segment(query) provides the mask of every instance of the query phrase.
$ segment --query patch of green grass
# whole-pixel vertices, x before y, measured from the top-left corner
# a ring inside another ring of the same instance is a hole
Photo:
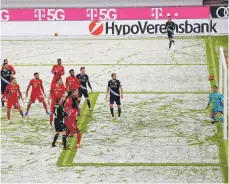
[[[224,49],[228,49],[228,36],[214,36],[216,37],[212,37],[204,38],[206,42],[206,49],[209,68],[209,75],[213,75],[217,75],[217,79],[219,79],[219,47],[223,47]],[[224,183],[228,183],[228,153],[226,150],[228,147],[228,141],[223,140],[223,127],[222,123],[218,123],[220,124],[217,124],[217,132],[212,136],[207,139],[215,143],[219,148],[219,157],[220,163],[224,164],[226,166],[222,168],[223,174],[223,179]],[[210,83],[211,87],[216,84],[218,84],[219,81],[210,81]],[[213,62],[215,62],[215,66],[213,63]]]
[[[86,99],[84,102],[83,107],[82,105],[81,115],[78,120],[78,124],[79,128],[80,129],[82,133],[84,133],[88,131],[88,124],[91,119],[91,116],[95,106],[95,104],[99,95],[99,93],[94,93],[90,95],[89,95],[91,102],[91,111],[88,110]],[[72,163],[73,160],[75,156],[77,149],[72,149],[70,150],[63,150],[58,159],[57,164],[58,166],[62,166],[68,163]],[[68,138],[68,142],[72,143],[71,144],[70,146],[73,148],[75,148],[76,144],[75,138]]]

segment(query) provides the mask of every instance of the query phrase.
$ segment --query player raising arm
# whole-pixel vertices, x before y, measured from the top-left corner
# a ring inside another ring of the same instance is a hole
[[[32,86],[32,91],[30,97],[29,104],[28,102],[27,110],[25,114],[25,116],[28,116],[28,113],[32,103],[35,103],[36,99],[41,103],[43,103],[43,105],[47,115],[51,115],[50,114],[47,109],[47,105],[44,99],[43,94],[46,98],[46,95],[44,91],[43,83],[41,79],[39,79],[39,75],[36,71],[36,73],[34,73],[34,79],[30,80],[30,82],[27,88],[26,95],[26,97],[28,97],[28,93],[31,86]]]
[[[61,59],[57,59],[57,65],[54,65],[51,71],[54,75],[53,79],[51,84],[55,84],[57,79],[62,77],[62,74],[63,76],[65,72],[64,71],[64,66],[63,68]]]
[[[79,89],[81,85],[79,80],[75,75],[75,73],[73,69],[72,69],[68,72],[70,73],[70,77],[69,75],[66,79],[65,87],[66,85],[66,91],[69,92],[70,92],[74,89],[76,89],[78,92],[78,88]]]
[[[78,75],[76,77],[80,80],[81,86],[79,90],[79,97],[81,98],[83,94],[85,98],[86,98],[89,109],[90,110],[91,110],[91,106],[89,97],[88,96],[87,83],[88,85],[91,90],[92,93],[92,88],[90,83],[89,78],[87,74],[85,74],[85,67],[81,67],[80,70],[80,74],[76,74]]]
[[[7,86],[3,96],[2,98],[5,98],[3,97],[8,96],[7,99],[8,99],[7,104],[7,119],[10,120],[10,111],[12,107],[12,106],[19,111],[22,117],[23,117],[23,113],[20,107],[18,99],[18,93],[20,97],[23,101],[22,93],[21,93],[19,85],[18,86],[17,82],[15,78],[12,78],[11,81],[11,83]]]
[[[108,85],[106,93],[106,98],[104,99],[107,99],[109,91],[110,91],[110,111],[113,118],[114,116],[114,114],[113,105],[115,101],[118,107],[118,117],[122,116],[121,115],[121,108],[120,104],[121,106],[120,97],[121,97],[122,100],[123,96],[123,89],[120,81],[115,78],[117,77],[116,73],[113,73],[111,76],[112,78],[113,79],[108,81]],[[120,96],[120,91],[121,91],[121,95]]]
[[[5,91],[6,87],[7,87],[11,80],[12,71],[10,70],[9,69],[8,64],[6,63],[3,64],[3,69],[1,71],[1,94],[3,95]],[[4,100],[0,101],[2,102],[2,107],[4,107]]]
[[[60,78],[56,79],[56,80],[55,84],[52,84],[50,91],[50,93],[48,99],[48,103],[50,106],[50,101],[51,99],[50,114],[50,125],[52,125],[53,120],[53,116],[54,106],[56,102],[57,97],[58,98],[62,99],[60,101],[60,103],[62,103],[65,93],[65,88],[64,86],[61,78]]]
[[[211,113],[210,116],[213,119],[212,124],[213,124],[219,121],[223,122],[224,120],[223,114],[224,110],[223,103],[223,97],[224,99],[223,95],[218,92],[218,87],[216,86],[213,87],[213,92],[209,94],[209,99],[207,109],[211,103],[212,101],[213,103],[213,108]]]
[[[169,41],[169,50],[171,47],[172,43],[175,44],[175,41],[173,40],[175,27],[175,23],[171,20],[171,15],[170,17],[169,15],[168,20],[166,23],[166,27]]]

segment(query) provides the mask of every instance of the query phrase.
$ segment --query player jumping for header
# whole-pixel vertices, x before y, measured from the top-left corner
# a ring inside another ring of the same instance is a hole
[[[218,92],[218,87],[216,86],[213,87],[213,92],[209,94],[209,99],[207,107],[208,108],[212,101],[213,103],[213,108],[211,113],[210,116],[214,121],[212,121],[212,125],[213,124],[219,121],[223,122],[224,121],[223,114],[224,109],[223,104],[223,99],[224,99],[223,95]]]
[[[83,94],[85,98],[86,98],[89,109],[90,110],[91,110],[91,106],[89,97],[88,96],[87,83],[88,85],[91,90],[92,93],[92,88],[90,83],[89,78],[87,74],[85,74],[85,67],[81,67],[80,70],[80,74],[76,74],[78,75],[76,77],[80,80],[81,86],[79,90],[79,97],[81,98]]]
[[[113,118],[114,116],[114,114],[113,105],[115,101],[118,107],[118,117],[122,116],[121,115],[121,108],[120,104],[121,106],[120,98],[120,96],[122,100],[123,96],[123,89],[120,81],[116,79],[117,77],[116,73],[113,73],[111,76],[112,78],[113,79],[108,81],[108,85],[106,93],[106,98],[104,99],[107,99],[109,91],[110,89],[110,111]],[[121,91],[121,96],[120,93],[120,89]]]
[[[166,23],[166,27],[169,41],[169,49],[171,48],[172,42],[175,46],[175,41],[173,40],[175,27],[175,23],[171,20],[171,15],[170,17],[169,15],[168,20]]]
[[[39,75],[36,71],[36,73],[34,73],[34,79],[30,80],[30,82],[27,88],[26,95],[26,97],[28,97],[28,93],[31,86],[32,86],[32,91],[30,97],[29,104],[28,102],[27,110],[25,114],[25,116],[28,116],[28,113],[33,102],[34,104],[36,100],[37,99],[41,104],[42,102],[47,115],[51,115],[50,114],[47,109],[47,105],[44,99],[43,94],[46,98],[46,95],[44,91],[43,83],[41,79],[39,79]]]

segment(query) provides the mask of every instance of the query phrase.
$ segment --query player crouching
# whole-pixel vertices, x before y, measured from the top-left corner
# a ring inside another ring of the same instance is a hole
[[[63,107],[64,106],[60,105],[60,98],[57,98],[56,100],[56,104],[54,106],[54,122],[56,133],[53,140],[52,147],[53,147],[57,146],[55,144],[59,136],[59,134],[62,134],[63,148],[66,149],[70,149],[67,147],[66,138],[66,133],[65,129],[66,129],[63,119],[64,121],[64,118],[67,114],[64,112]]]

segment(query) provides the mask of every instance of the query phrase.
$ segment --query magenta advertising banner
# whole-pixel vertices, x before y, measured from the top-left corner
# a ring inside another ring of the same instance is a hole
[[[52,9],[48,8],[40,9],[1,9],[1,21],[89,21],[94,20],[98,21],[111,20],[162,20],[167,19],[168,16],[172,16],[173,19],[208,19],[210,14],[210,7],[206,6],[201,6],[199,7],[160,7],[138,8],[93,8],[89,9],[85,8],[72,8]]]

